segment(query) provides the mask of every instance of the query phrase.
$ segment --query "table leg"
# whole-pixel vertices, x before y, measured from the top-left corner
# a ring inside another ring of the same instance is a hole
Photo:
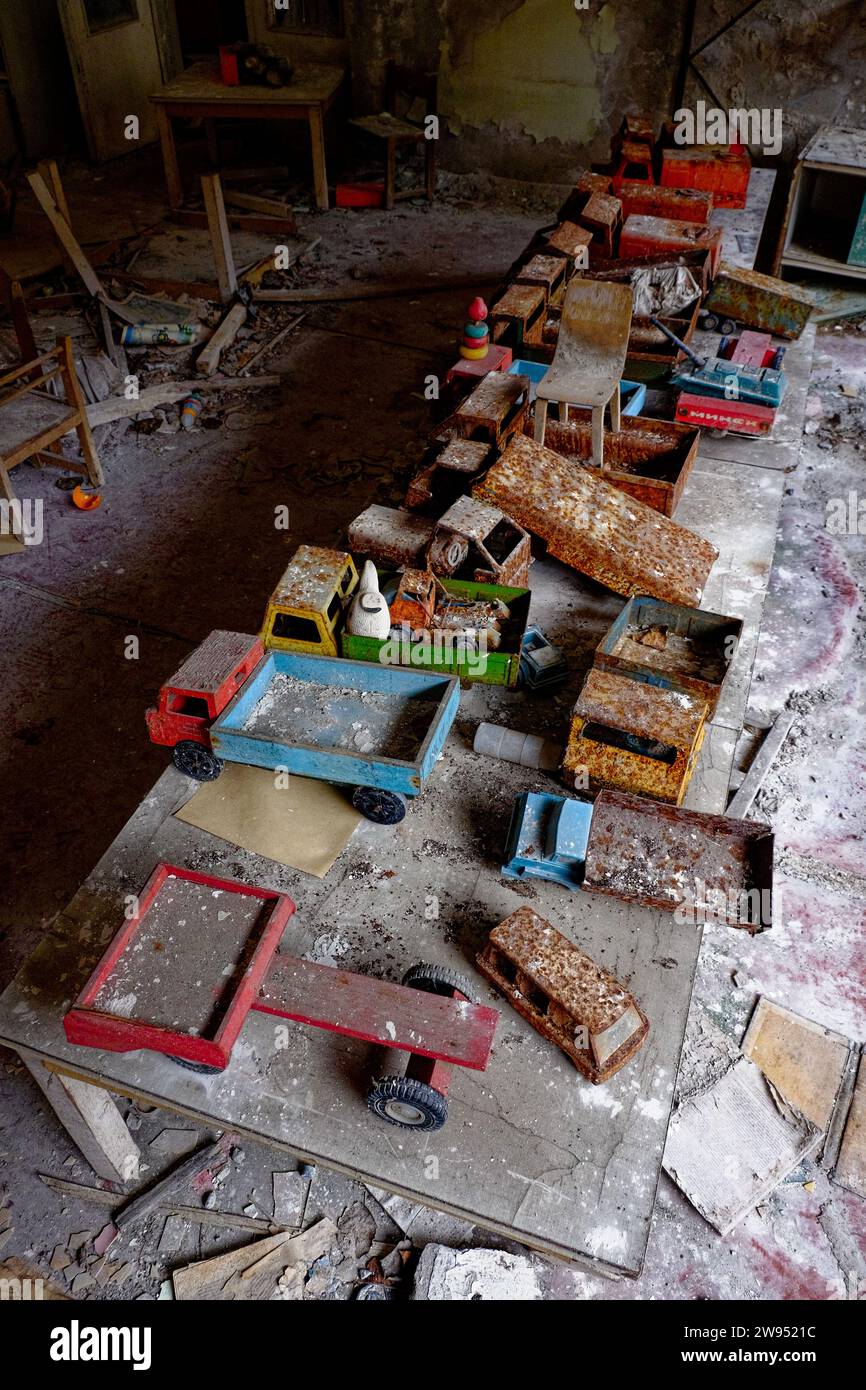
[[[541,399],[537,395],[535,405],[535,416],[534,437],[536,441],[542,444],[544,443],[548,403],[546,399]]]
[[[209,159],[212,165],[215,170],[219,168],[220,155],[218,133],[216,120],[212,118],[205,118],[204,123]]]
[[[140,1152],[110,1095],[101,1087],[49,1070],[38,1056],[21,1053],[21,1060],[90,1166],[99,1176],[115,1182],[125,1183],[139,1176]]]
[[[308,113],[311,142],[315,197],[317,208],[322,211],[328,211],[329,201],[325,152],[323,116],[320,107],[310,107]]]
[[[156,105],[157,125],[160,139],[167,186],[169,204],[172,210],[177,210],[181,207],[183,199],[183,184],[177,157],[177,153],[171,117],[162,105]]]

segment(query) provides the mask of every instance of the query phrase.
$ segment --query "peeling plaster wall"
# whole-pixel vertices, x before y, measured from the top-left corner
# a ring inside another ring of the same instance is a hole
[[[439,155],[443,167],[538,181],[568,181],[578,167],[607,159],[610,139],[625,110],[646,110],[658,124],[672,114],[677,69],[683,45],[687,0],[590,0],[588,9],[575,9],[573,0],[345,0],[356,111],[379,110],[386,63],[390,57],[416,69],[439,72],[439,107],[446,124]],[[699,99],[725,107],[766,106],[783,109],[784,158],[791,160],[818,126],[834,119],[866,125],[866,3],[862,0],[763,0],[752,13],[706,49],[697,62],[710,90],[693,74],[685,87],[687,106]],[[697,0],[693,47],[699,46],[743,10],[743,0]]]
[[[354,96],[357,110],[376,109],[381,100],[381,83],[388,58],[439,72],[439,108],[448,127],[439,156],[444,167],[486,171],[500,176],[547,181],[566,180],[590,159],[603,160],[608,156],[610,135],[627,107],[649,109],[659,121],[669,114],[676,56],[681,48],[683,0],[646,0],[640,7],[625,0],[590,1],[589,10],[576,10],[571,0],[462,0],[347,0],[347,28],[353,59]]]
[[[705,83],[693,72],[685,88],[685,104],[692,107],[698,98],[726,109],[764,106],[782,111],[783,158],[792,161],[819,126],[831,123],[866,126],[866,4],[861,0],[807,0],[794,4],[789,0],[765,0],[757,9],[706,48],[694,63]],[[699,47],[742,9],[742,0],[699,0],[692,48]]]

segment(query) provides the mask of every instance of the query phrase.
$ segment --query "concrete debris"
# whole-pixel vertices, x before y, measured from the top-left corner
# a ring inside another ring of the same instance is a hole
[[[296,1230],[302,1225],[310,1186],[310,1182],[297,1171],[281,1172],[274,1171],[273,1176],[274,1221],[277,1226]]]
[[[430,1244],[423,1251],[416,1271],[412,1301],[540,1301],[543,1293],[532,1258],[491,1249],[481,1248],[458,1251],[442,1245]]]
[[[671,1118],[663,1163],[666,1171],[705,1219],[724,1236],[819,1146],[823,1132],[782,1100],[757,1066],[743,1056],[709,1089],[685,1102]]]

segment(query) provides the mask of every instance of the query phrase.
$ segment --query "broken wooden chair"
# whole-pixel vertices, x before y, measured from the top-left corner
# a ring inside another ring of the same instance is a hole
[[[544,444],[548,402],[558,402],[560,420],[567,422],[569,405],[579,405],[592,410],[592,461],[598,468],[603,466],[604,409],[610,404],[612,430],[620,430],[620,383],[625,365],[632,314],[632,293],[629,284],[573,279],[566,292],[555,354],[550,368],[537,387],[535,409],[535,440]]]
[[[94,486],[102,485],[104,477],[88,421],[86,406],[77,376],[70,337],[61,337],[52,350],[22,364],[0,377],[0,410],[36,391],[45,396],[44,408],[39,411],[47,418],[41,428],[31,433],[28,418],[4,422],[3,449],[0,453],[0,494],[9,502],[15,501],[9,475],[16,465],[31,459],[36,465],[47,465],[82,474]],[[73,430],[77,433],[82,455],[82,462],[65,457],[61,450],[61,438]],[[49,395],[45,388],[55,378],[62,382],[65,398]],[[59,409],[65,404],[70,408],[65,411]]]
[[[436,112],[437,80],[435,75],[419,75],[391,60],[387,65],[385,87],[385,110],[379,114],[352,119],[351,123],[371,136],[386,143],[385,208],[392,209],[396,201],[425,196],[431,202],[435,193],[435,140],[427,137],[424,118]],[[425,185],[398,192],[396,188],[396,157],[398,144],[423,144],[425,155]],[[418,120],[415,112],[422,107],[423,111]]]

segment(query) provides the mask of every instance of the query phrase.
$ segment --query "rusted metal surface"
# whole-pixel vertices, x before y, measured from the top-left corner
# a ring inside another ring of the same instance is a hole
[[[622,223],[622,207],[619,198],[593,190],[580,213],[581,224],[589,227],[593,233],[593,251],[600,247],[601,254],[609,257],[614,254],[615,239],[618,230]]]
[[[607,1081],[637,1053],[650,1030],[647,1018],[627,988],[531,908],[522,906],[492,930],[477,960],[478,968],[532,1026],[564,1052],[587,1079],[597,1084]]]
[[[351,522],[348,532],[348,542],[353,552],[370,557],[395,569],[416,567],[432,538],[436,523],[425,517],[406,511],[373,504]],[[468,552],[468,544],[464,543],[461,555],[457,556],[452,572],[457,569]]]
[[[752,163],[747,151],[700,145],[693,147],[671,147],[663,150],[660,179],[661,185],[673,187],[688,187],[712,191],[716,208],[745,208]]]
[[[399,577],[396,597],[390,606],[390,615],[392,626],[398,626],[405,621],[413,628],[429,628],[432,623],[436,600],[436,584],[432,571],[406,568]]]
[[[630,599],[597,648],[594,659],[594,666],[668,688],[687,692],[705,700],[709,708],[708,719],[713,716],[743,628],[743,621],[739,619],[642,596]]]
[[[453,437],[443,446],[436,445],[430,449],[421,467],[409,483],[404,504],[409,509],[437,515],[468,487],[483,470],[491,456],[491,446],[486,442]]]
[[[587,170],[582,173],[576,181],[575,188],[576,192],[589,193],[597,192],[608,194],[611,190],[611,177],[606,174],[602,174]]]
[[[430,551],[431,566],[437,574],[442,572],[435,567],[439,549],[448,546],[455,535],[468,541],[468,555],[464,567],[464,576],[480,583],[489,583],[519,588],[527,587],[531,554],[530,535],[508,515],[498,508],[473,497],[464,496],[457,499],[440,519]]]
[[[605,432],[603,462],[599,475],[612,485],[668,517],[673,516],[697,456],[700,431],[678,423],[638,417],[622,416],[620,430]],[[592,467],[591,411],[571,407],[567,423],[548,420],[545,433],[545,445],[564,457]],[[523,430],[528,435],[532,427],[528,422]]]
[[[540,328],[544,310],[545,296],[543,289],[535,285],[514,281],[490,310],[489,321],[491,340],[496,343],[503,343],[513,348],[519,348],[522,344],[534,342],[540,334]]]
[[[219,690],[234,672],[249,652],[254,665],[264,652],[256,638],[249,635],[219,630],[210,633],[164,685],[173,690],[206,696]]]
[[[575,465],[549,449],[521,435],[513,437],[504,453],[472,491],[474,496],[496,504],[524,528],[544,540],[551,555],[621,595],[645,594],[698,608],[709,572],[718,554],[714,546],[605,481],[598,471]]]
[[[278,583],[269,601],[269,607],[309,610],[313,612],[325,612],[336,589],[340,587],[341,579],[347,566],[351,567],[352,578],[348,588],[341,591],[344,595],[352,590],[357,583],[357,574],[351,556],[345,552],[323,547],[301,545],[297,549]]]
[[[813,297],[802,287],[747,269],[741,269],[723,262],[703,308],[721,317],[730,317],[743,324],[789,339],[799,337],[809,318],[814,307]]]
[[[621,233],[619,251],[622,257],[638,256],[656,251],[666,253],[693,250],[705,250],[711,253],[713,273],[717,271],[721,255],[721,229],[700,224],[639,214],[631,214],[625,221]]]
[[[536,254],[522,267],[517,276],[517,282],[540,287],[544,293],[546,303],[556,302],[564,292],[566,277],[566,263],[562,257],[550,255]]]
[[[500,371],[490,371],[458,406],[457,410],[438,426],[432,436],[436,441],[457,437],[473,441],[483,440],[500,449],[511,434],[521,428],[529,406],[530,380],[523,376]],[[543,307],[544,293],[535,287],[528,288],[539,305]]]
[[[633,214],[645,215],[688,222],[706,224],[713,206],[713,194],[708,191],[686,188],[671,188],[635,180],[624,180],[620,183],[618,192],[624,219]]]
[[[565,220],[560,222],[552,232],[543,236],[544,249],[547,254],[558,254],[567,258],[573,263],[575,259],[581,257],[591,244],[593,238],[590,230],[571,220]]]
[[[439,577],[456,577],[520,588],[527,587],[531,551],[529,534],[496,507],[465,496],[457,499],[438,521],[403,510],[371,505],[352,522],[349,528],[349,542],[353,550],[393,569],[421,569],[428,567]]]
[[[674,691],[629,679],[612,672],[593,668],[588,674],[573,711],[562,774],[565,785],[579,788],[587,785],[592,794],[608,786],[681,805],[706,731],[707,702],[686,692]]]
[[[764,824],[651,803],[624,791],[601,791],[595,800],[585,863],[584,888],[660,909],[681,912],[685,923],[719,920],[754,933],[772,926],[773,831]]]

